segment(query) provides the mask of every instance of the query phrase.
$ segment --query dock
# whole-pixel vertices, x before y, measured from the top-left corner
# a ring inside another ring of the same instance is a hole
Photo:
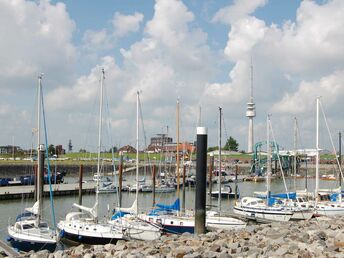
[[[34,198],[34,185],[29,185],[27,186],[14,186],[0,187],[0,200],[16,199],[25,198]],[[68,184],[56,184],[52,186],[53,195],[56,196],[71,195],[78,194],[79,190],[79,183],[70,183]],[[88,194],[95,193],[96,182],[89,182],[83,183],[82,190],[83,194]],[[49,185],[44,185],[44,191],[43,196],[49,196],[50,188],[49,190]]]
[[[4,242],[1,239],[0,241],[0,250],[6,254],[7,256],[12,257],[18,257],[19,255],[19,253],[17,252],[12,248]]]

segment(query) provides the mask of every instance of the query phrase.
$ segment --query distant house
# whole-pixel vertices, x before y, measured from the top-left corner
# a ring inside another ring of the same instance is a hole
[[[6,145],[8,146],[0,146],[0,154],[10,154],[15,153],[19,151],[22,151],[20,147],[18,146]]]
[[[125,145],[127,146],[124,146],[119,149],[118,148],[118,152],[127,153],[136,153],[136,149],[133,147],[129,145]]]
[[[66,153],[65,148],[64,150],[62,145],[56,145],[55,147],[55,151],[56,155],[60,156],[58,155],[64,155]]]

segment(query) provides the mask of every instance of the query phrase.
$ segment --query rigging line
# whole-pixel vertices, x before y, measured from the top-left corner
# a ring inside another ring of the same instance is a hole
[[[144,138],[144,149],[148,148],[147,147],[147,138],[145,129],[144,124],[142,108],[142,105],[140,96],[138,96],[139,104],[139,109],[141,121],[143,134]],[[147,153],[148,163],[151,167],[150,159],[150,157],[149,153]],[[146,167],[144,163],[144,172],[146,175]],[[146,155],[144,152],[144,162],[145,160]]]
[[[344,181],[343,177],[343,173],[341,167],[339,163],[338,156],[336,154],[336,149],[333,142],[332,135],[331,135],[329,127],[327,121],[321,101],[319,101],[320,103],[320,108],[322,112],[324,119],[327,130],[328,131],[331,143],[334,153],[335,157],[336,157],[336,161],[339,168],[340,173],[343,181]]]
[[[103,84],[105,91],[105,101],[106,107],[105,112],[107,116],[108,114],[108,130],[110,142],[111,150],[112,164],[113,168],[114,180],[114,188],[117,185],[118,185],[116,197],[117,205],[115,203],[115,206],[119,206],[119,202],[120,203],[118,191],[121,191],[121,189],[119,189],[119,183],[117,184],[116,167],[115,161],[114,148],[113,140],[111,132],[112,127],[111,126],[111,119],[110,112],[109,103],[106,92],[106,83],[103,83]]]
[[[41,103],[42,107],[43,123],[45,134],[45,144],[47,164],[48,171],[49,189],[50,194],[50,198],[52,213],[52,217],[54,228],[56,228],[56,221],[53,196],[52,190],[51,177],[50,163],[48,149],[48,143],[47,128],[46,123],[45,112],[43,96],[43,87],[41,87]]]
[[[289,199],[289,195],[287,186],[286,181],[284,175],[284,173],[280,157],[278,150],[277,153],[278,160],[282,174],[283,181],[287,196],[287,199]],[[271,135],[275,146],[275,152],[278,148],[277,147],[277,142],[276,142],[272,126],[271,121],[270,119],[269,122],[269,127],[271,131]]]

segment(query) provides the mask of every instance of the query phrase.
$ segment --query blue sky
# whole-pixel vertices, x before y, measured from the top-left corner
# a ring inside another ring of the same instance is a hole
[[[214,146],[217,142],[217,106],[223,107],[227,138],[230,134],[239,141],[240,149],[247,150],[247,119],[245,115],[250,85],[250,61],[252,56],[254,67],[254,97],[258,114],[254,121],[255,142],[265,139],[265,116],[271,112],[277,140],[285,149],[292,146],[293,118],[298,117],[304,147],[314,148],[315,122],[315,97],[320,95],[334,137],[344,127],[340,112],[344,90],[342,84],[344,77],[344,16],[344,3],[340,0],[317,1],[249,0],[232,1],[196,0],[183,1],[169,0],[122,1],[118,0],[90,1],[75,0],[63,1],[19,1],[0,1],[0,22],[8,24],[0,32],[3,57],[0,63],[0,121],[3,126],[0,138],[0,145],[12,144],[12,137],[17,144],[25,148],[31,144],[31,130],[34,125],[34,112],[37,75],[44,71],[44,88],[49,130],[49,141],[53,144],[67,144],[71,138],[76,150],[94,145],[91,135],[96,131],[97,119],[96,114],[100,71],[103,66],[106,72],[107,99],[109,104],[108,114],[111,119],[111,133],[114,145],[135,144],[135,91],[142,91],[141,95],[146,133],[148,137],[161,132],[168,124],[172,138],[175,134],[175,105],[178,97],[181,102],[181,139],[194,141],[199,106],[202,106],[202,121],[209,129],[209,143]],[[324,148],[329,148],[329,141],[322,126]],[[108,140],[104,140],[105,149],[111,144]]]

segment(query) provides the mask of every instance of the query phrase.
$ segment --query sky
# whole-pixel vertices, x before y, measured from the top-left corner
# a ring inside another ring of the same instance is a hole
[[[266,140],[266,117],[270,113],[274,137],[281,147],[287,149],[293,148],[294,118],[298,121],[298,144],[300,148],[315,148],[316,106],[316,97],[321,96],[322,109],[326,118],[320,116],[320,148],[332,149],[330,134],[337,147],[338,134],[344,127],[342,112],[344,95],[344,0],[296,0],[292,1],[278,0],[125,0],[86,1],[82,0],[48,1],[0,0],[0,117],[0,145],[18,145],[25,149],[35,144],[36,112],[38,75],[43,73],[43,90],[48,143],[67,147],[68,141],[72,141],[74,151],[81,149],[94,150],[97,140],[97,133],[101,68],[105,70],[104,90],[103,149],[112,146],[135,145],[136,133],[136,91],[140,92],[142,114],[140,130],[140,149],[155,134],[168,132],[175,140],[176,130],[176,105],[178,98],[180,103],[180,141],[192,141],[196,140],[196,128],[199,122],[208,128],[208,146],[216,146],[218,141],[218,107],[222,107],[224,120],[223,133],[223,142],[232,135],[238,142],[240,150],[247,150],[248,121],[245,114],[250,93],[251,73],[251,61],[253,68],[253,94],[257,115],[254,119],[254,134],[255,142]],[[326,126],[326,121],[330,131],[329,135]]]

